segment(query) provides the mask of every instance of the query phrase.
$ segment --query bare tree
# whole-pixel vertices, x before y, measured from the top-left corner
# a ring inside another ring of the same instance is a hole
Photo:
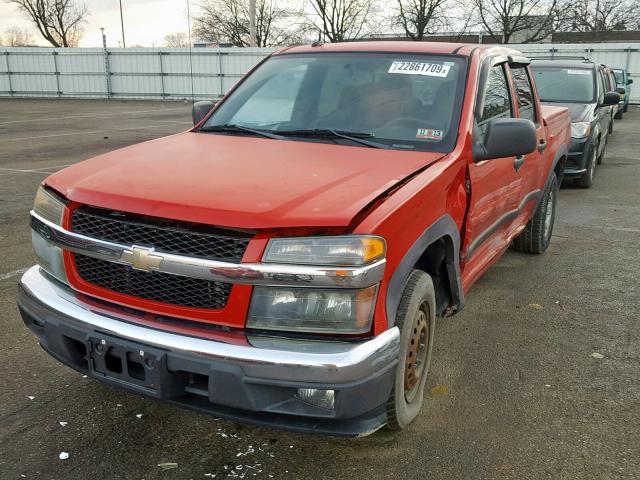
[[[415,41],[422,41],[427,34],[431,34],[443,28],[448,25],[447,18],[443,9],[448,0],[397,0],[398,5],[395,19],[395,23],[403,29],[407,37]]]
[[[502,43],[511,43],[515,41],[519,43],[528,43],[540,41],[552,33],[557,20],[559,0],[474,0],[480,23],[492,37],[502,38]]]
[[[6,29],[4,33],[4,44],[11,47],[30,46],[33,44],[32,34],[26,29],[22,29],[16,26],[13,26]]]
[[[247,0],[203,0],[200,4],[200,14],[194,18],[194,34],[201,40],[213,42],[229,42],[237,46],[245,47],[249,45],[249,6]],[[293,21],[293,12],[281,6],[282,2],[275,0],[256,0],[256,46],[263,47],[284,45],[294,40],[298,32]]]
[[[83,25],[86,21],[88,10],[85,4],[78,4],[73,0],[5,0],[9,3],[15,4],[35,25],[41,35],[54,47],[72,47],[77,46],[84,32]]]
[[[589,32],[594,34],[594,40],[598,40],[599,34],[619,30],[624,30],[635,27],[634,20],[636,21],[640,12],[640,4],[635,0],[573,0],[567,7],[567,13],[565,19],[566,29],[572,31]]]
[[[309,0],[312,10],[311,15],[307,15],[307,19],[313,29],[323,34],[326,40],[333,42],[339,42],[347,40],[360,38],[372,24],[372,18],[374,15],[374,4],[372,0]]]
[[[183,47],[188,47],[189,43],[188,38],[186,34],[182,32],[173,33],[169,34],[164,37],[164,43],[166,47],[176,48]]]

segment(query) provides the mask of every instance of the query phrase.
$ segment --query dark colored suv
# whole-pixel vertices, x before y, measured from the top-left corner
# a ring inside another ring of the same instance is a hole
[[[608,90],[608,81],[605,77],[606,67],[583,58],[573,57],[556,57],[543,59],[534,59],[531,65],[541,101],[548,104],[566,106],[570,109],[572,126],[572,140],[564,172],[564,178],[574,180],[575,184],[584,188],[591,187],[594,180],[596,167],[603,159],[608,135],[612,130],[613,109],[621,99],[617,92]]]

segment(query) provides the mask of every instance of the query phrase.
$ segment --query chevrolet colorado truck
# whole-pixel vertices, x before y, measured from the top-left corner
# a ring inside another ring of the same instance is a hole
[[[52,357],[92,378],[126,390],[229,419],[293,430],[347,436],[365,436],[385,425],[402,430],[418,415],[424,400],[437,317],[450,316],[461,310],[470,286],[511,246],[524,252],[541,253],[549,246],[558,198],[558,175],[563,171],[571,136],[568,109],[540,104],[526,57],[503,47],[418,42],[371,42],[293,47],[276,52],[257,65],[214,108],[210,102],[194,104],[194,129],[107,153],[62,170],[42,181],[29,219],[38,264],[23,274],[17,300],[24,321]]]

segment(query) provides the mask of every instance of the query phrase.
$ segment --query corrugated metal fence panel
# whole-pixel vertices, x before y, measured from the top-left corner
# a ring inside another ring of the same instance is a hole
[[[593,43],[591,44],[524,44],[510,45],[511,47],[519,50],[523,53],[530,56],[538,55],[547,56],[551,55],[558,56],[583,56],[593,61],[607,65],[613,68],[626,68],[635,84],[631,88],[631,102],[640,103],[640,43]]]
[[[211,99],[225,93],[251,68],[275,49],[268,48],[195,48],[191,50],[182,48],[111,48],[106,51],[100,48],[55,49],[51,48],[22,48],[0,47],[0,96],[83,97],[171,99],[191,98],[192,93],[196,99]],[[640,102],[640,43],[602,43],[598,44],[525,44],[509,45],[529,55],[581,55],[613,67],[626,67],[637,85],[631,92],[631,101]]]
[[[270,48],[224,48],[220,49],[204,48],[187,49],[183,48],[132,48],[128,49],[74,48],[59,49],[49,48],[22,48],[0,47],[0,96],[85,97],[171,99],[182,99],[194,97],[198,99],[209,99],[218,97],[225,93],[253,66],[274,50]]]

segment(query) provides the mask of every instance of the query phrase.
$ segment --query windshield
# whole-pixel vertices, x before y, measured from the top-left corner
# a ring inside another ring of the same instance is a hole
[[[560,67],[540,67],[532,66],[536,84],[541,100],[549,102],[568,102],[591,103],[595,102],[593,69]]]
[[[623,71],[621,70],[616,70],[614,69],[613,71],[615,78],[617,84],[624,84],[624,78]]]
[[[413,54],[369,53],[351,53],[288,54],[273,56],[242,82],[238,87],[219,107],[203,126],[202,130],[214,130],[219,134],[222,126],[234,126],[234,130],[227,128],[223,134],[237,134],[239,127],[270,132],[288,138],[306,141],[319,141],[362,146],[354,138],[369,138],[368,143],[386,148],[447,152],[451,150],[455,144],[466,75],[465,60],[460,57]],[[345,135],[336,136],[335,131]]]

